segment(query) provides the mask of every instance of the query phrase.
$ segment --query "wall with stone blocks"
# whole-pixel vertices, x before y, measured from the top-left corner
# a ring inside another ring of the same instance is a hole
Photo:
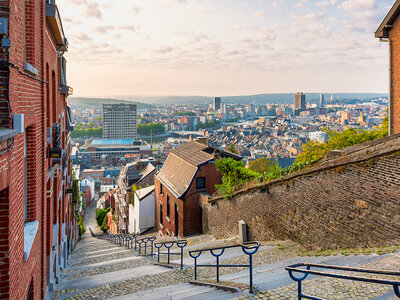
[[[215,194],[203,207],[204,218],[208,227],[203,229],[220,238],[238,234],[238,221],[243,220],[247,223],[249,240],[269,240],[290,239],[307,247],[317,249],[322,248],[378,246],[392,243],[399,239],[400,223],[400,153],[395,151],[400,145],[400,137],[385,143],[369,147],[361,146],[350,153],[346,153],[346,157],[341,157],[326,164],[323,163],[314,168],[271,183],[263,183],[245,187],[234,195],[233,199],[225,199]]]

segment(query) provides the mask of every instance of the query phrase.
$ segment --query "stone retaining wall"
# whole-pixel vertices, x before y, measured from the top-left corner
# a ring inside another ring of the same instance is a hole
[[[216,195],[203,205],[204,223],[209,227],[203,228],[218,238],[222,238],[238,234],[238,221],[243,220],[247,223],[249,239],[253,240],[290,239],[309,248],[323,248],[379,246],[392,243],[399,239],[400,231],[400,153],[393,150],[400,147],[400,138],[385,138],[386,144],[373,145],[369,150],[366,146],[356,148],[350,153],[346,153],[346,157],[353,155],[351,160],[341,157],[335,158],[340,164],[328,159],[311,169],[281,180],[249,186],[236,193],[232,199],[226,199]],[[364,151],[360,157],[360,148]]]

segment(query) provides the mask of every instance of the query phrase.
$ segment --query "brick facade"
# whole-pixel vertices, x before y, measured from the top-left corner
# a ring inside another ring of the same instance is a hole
[[[72,245],[75,222],[72,217],[71,202],[71,195],[66,193],[66,189],[71,187],[70,136],[67,126],[67,96],[60,93],[60,53],[51,28],[46,23],[46,1],[32,0],[0,1],[0,17],[8,19],[8,33],[11,43],[7,59],[10,64],[1,64],[0,69],[0,100],[10,105],[13,118],[17,114],[24,114],[23,133],[18,133],[13,139],[13,148],[0,152],[0,299],[26,299],[31,286],[31,299],[47,299],[53,285]],[[28,258],[24,259],[24,225],[37,220],[39,224]],[[58,147],[55,134],[49,144],[47,133],[56,122],[60,127],[60,148],[64,150],[65,156],[61,159],[49,158],[49,148]],[[0,119],[0,130],[9,129],[4,121]]]
[[[392,134],[400,133],[400,22],[398,18],[393,27],[390,31],[389,38],[391,42],[391,75],[391,87],[390,85],[392,99],[391,104],[390,110],[391,114],[391,130]]]
[[[161,233],[166,235],[177,236],[175,228],[176,220],[176,211],[178,211],[179,216],[178,223],[178,235],[181,237],[196,234],[202,232],[202,209],[199,201],[201,194],[205,192],[211,194],[215,192],[215,185],[221,183],[221,173],[217,171],[213,162],[210,162],[202,166],[200,166],[186,194],[181,197],[181,199],[177,199],[173,194],[164,184],[163,189],[163,193],[161,193],[160,181],[156,176],[154,180],[156,199],[156,227]],[[196,191],[196,178],[200,177],[206,177],[206,190]],[[168,205],[167,196],[170,200],[170,217],[167,216],[167,209]],[[163,208],[162,224],[161,226],[160,218],[161,205]],[[176,210],[176,205],[178,209]]]
[[[232,199],[225,199],[217,195],[205,202],[203,212],[208,230],[218,238],[222,238],[238,234],[238,222],[243,219],[247,224],[249,240],[271,240],[290,239],[310,248],[362,247],[387,245],[398,241],[400,228],[399,186],[400,180],[400,135],[398,135],[343,150],[343,157],[326,159],[316,166],[284,179],[269,183],[251,184],[236,193]]]

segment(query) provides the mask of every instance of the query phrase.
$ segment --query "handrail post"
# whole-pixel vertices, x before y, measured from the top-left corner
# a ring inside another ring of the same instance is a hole
[[[183,246],[181,249],[181,265],[180,270],[184,269],[183,268]]]
[[[197,258],[198,257],[194,258],[195,262],[195,268],[194,266],[195,276],[195,280],[197,280]]]
[[[250,288],[249,292],[252,293],[253,293],[253,274],[252,270],[253,272],[252,267],[252,255],[253,254],[249,255],[249,262],[250,278]]]
[[[302,284],[301,286],[302,281],[300,279],[298,282],[298,300],[302,300]]]
[[[154,253],[153,252],[153,245],[154,241],[152,239],[151,242],[151,256],[152,258]]]
[[[162,247],[156,249],[158,249],[158,263],[160,263],[160,248]]]
[[[219,256],[217,256],[216,259],[216,263],[217,263],[216,267],[217,273],[217,282],[219,282]]]
[[[168,248],[167,262],[169,265],[170,261],[170,248]]]

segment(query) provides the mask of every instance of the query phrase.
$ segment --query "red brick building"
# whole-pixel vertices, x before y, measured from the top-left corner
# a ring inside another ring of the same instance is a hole
[[[375,33],[375,36],[380,39],[380,41],[388,42],[389,46],[389,119],[389,128],[390,134],[395,134],[400,133],[400,23],[399,17],[400,13],[400,0],[397,0]]]
[[[156,207],[156,227],[162,234],[174,236],[186,236],[202,232],[202,209],[199,202],[201,195],[205,193],[210,195],[215,192],[215,185],[221,183],[221,173],[216,170],[214,162],[218,157],[231,157],[240,160],[241,157],[229,152],[218,149],[193,141],[191,141],[172,150],[161,170],[156,174],[155,179]]]
[[[42,1],[36,0],[10,0],[0,2],[0,55],[5,58],[0,63],[0,232],[0,299],[48,299],[52,288],[60,274],[60,268],[65,264],[76,237],[76,225],[72,217],[70,188],[72,183],[69,154],[71,149],[70,140],[70,132],[73,128],[67,97],[72,91],[66,84],[65,73],[66,62],[63,55],[68,46],[63,30],[58,10],[53,0]]]

